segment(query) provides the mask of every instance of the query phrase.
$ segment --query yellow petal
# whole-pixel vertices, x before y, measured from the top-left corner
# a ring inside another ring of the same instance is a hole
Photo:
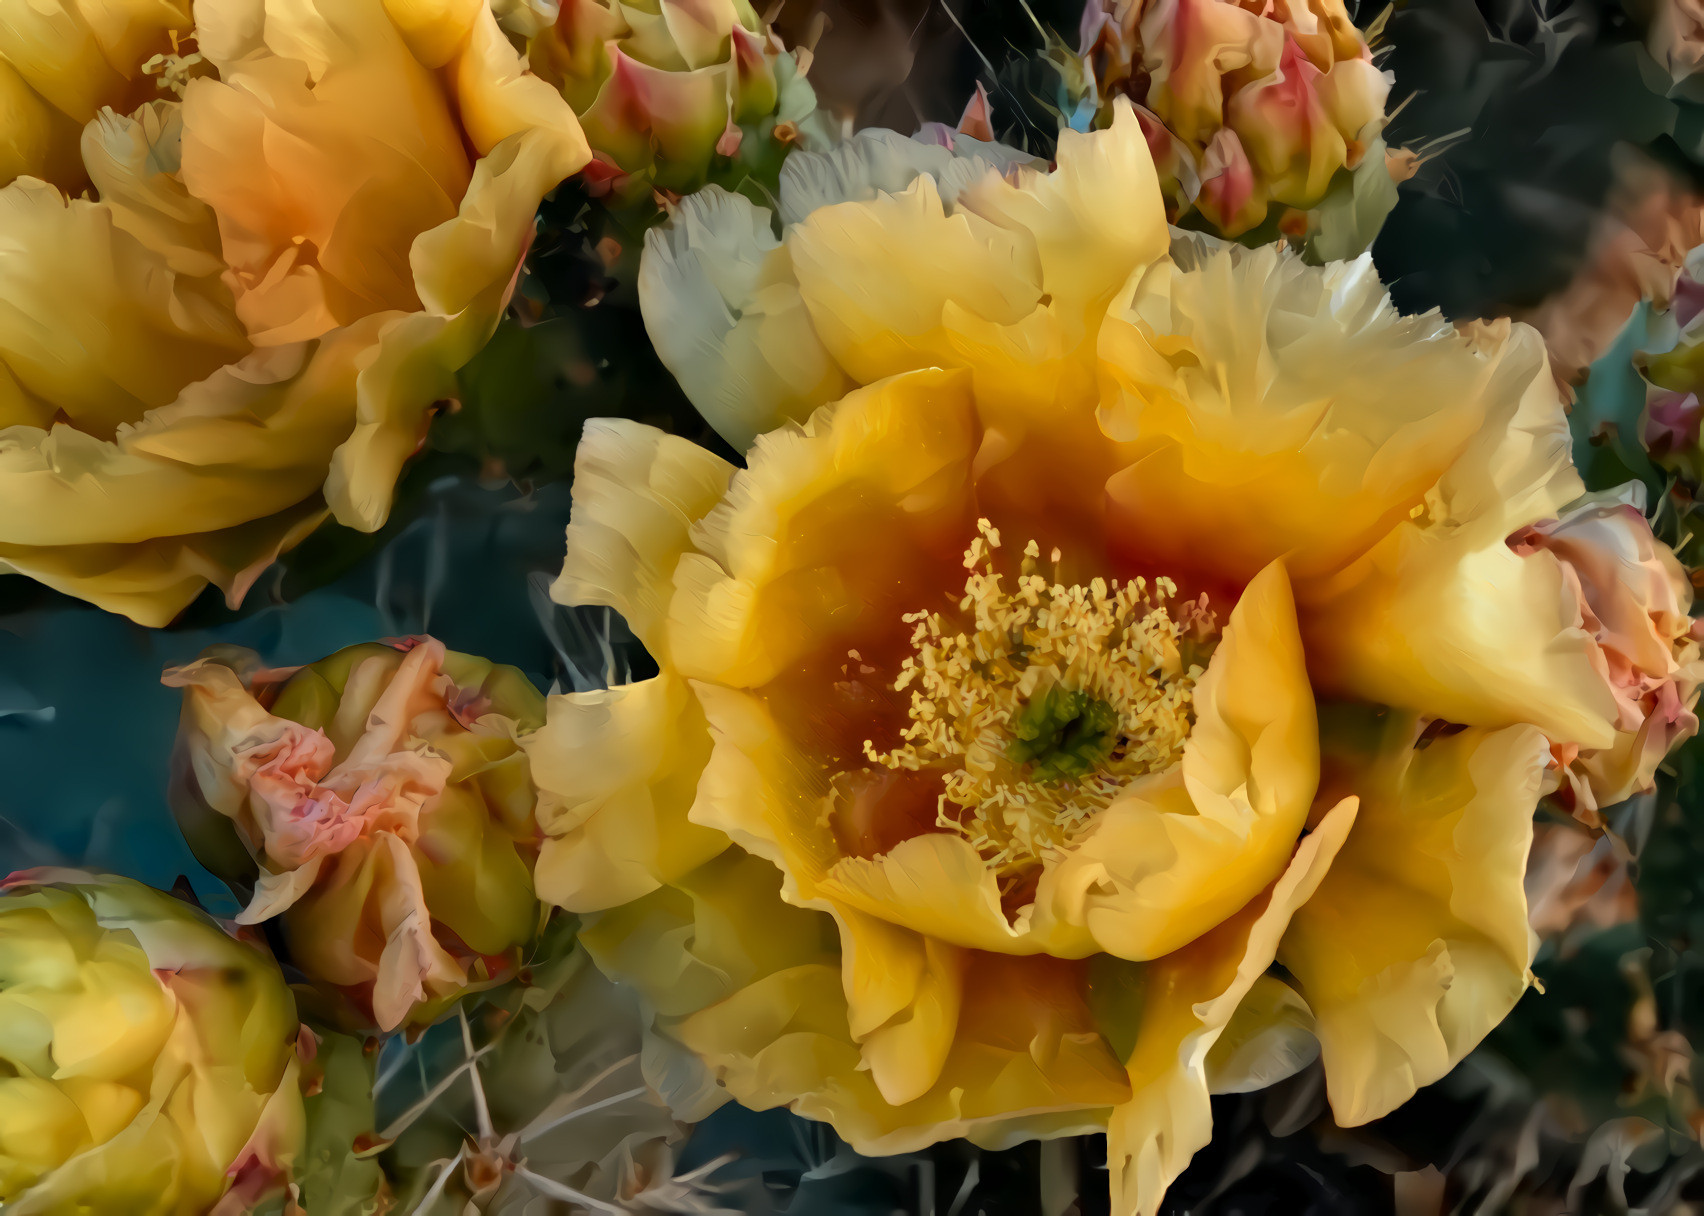
[[[668,632],[670,653],[681,674],[737,687],[757,686],[788,670],[805,655],[868,629],[892,632],[918,592],[900,578],[872,579],[874,570],[942,570],[942,559],[957,551],[972,519],[969,474],[978,435],[964,374],[929,369],[900,376],[856,391],[818,413],[801,429],[785,428],[762,437],[721,503],[692,532],[696,548],[677,565]]]
[[[996,876],[969,841],[957,833],[927,832],[903,841],[878,858],[842,857],[814,888],[825,899],[962,946],[994,952],[1025,954],[1044,952],[1063,958],[1082,958],[1102,948],[1079,922],[1046,921],[1036,925],[1027,911],[1010,920],[1003,909]]]
[[[848,992],[858,1004],[860,1033],[885,1010],[897,1010],[915,989],[929,1002],[930,976],[951,974],[911,955],[898,976],[857,968],[843,981],[833,918],[782,903],[773,866],[732,849],[677,884],[592,919],[581,938],[606,974],[632,982],[660,1011],[647,1042],[650,1077],[666,1095],[674,1084],[689,1101],[674,1108],[700,1112],[729,1095],[755,1110],[785,1105],[807,1117],[827,1120],[862,1153],[899,1153],[958,1135],[995,1148],[1036,1136],[1078,1134],[1104,1126],[1107,1109],[1129,1093],[1123,1071],[1094,1026],[1085,1003],[1081,963],[967,954],[954,1037],[938,1079],[921,1095],[897,1107],[885,1100],[852,1033]],[[935,1048],[901,1040],[894,1061],[932,1059]],[[932,1016],[915,1030],[932,1043],[940,1021]]]
[[[883,1100],[896,1107],[922,1097],[937,1083],[957,1033],[966,952],[934,938],[893,926],[880,919],[853,911],[840,911],[836,918],[841,925],[848,1026]]]
[[[169,404],[189,385],[244,354],[248,345],[231,307],[230,294],[218,280],[175,274],[160,255],[117,226],[110,208],[83,200],[68,200],[46,184],[25,178],[0,191],[0,357],[26,392],[52,403],[76,425],[94,435],[111,438],[121,424],[137,422],[146,411]]]
[[[626,420],[597,419],[587,422],[576,454],[573,498],[564,568],[551,590],[552,599],[569,605],[604,605],[616,610],[656,659],[667,662],[666,622],[675,568],[689,547],[688,530],[719,502],[734,471],[731,466],[699,445]]]
[[[85,176],[77,154],[79,124],[42,98],[8,61],[0,57],[0,187],[26,175],[44,179],[64,189],[76,189]]]
[[[1321,689],[1474,726],[1499,727],[1527,721],[1541,726],[1553,741],[1603,748],[1613,741],[1614,698],[1593,665],[1593,640],[1580,626],[1578,602],[1552,553],[1517,556],[1504,542],[1518,528],[1555,514],[1583,489],[1570,460],[1569,431],[1535,336],[1524,325],[1471,334],[1474,347],[1512,364],[1537,368],[1507,408],[1494,411],[1422,504],[1360,560],[1333,577],[1297,587],[1311,670]]]
[[[1239,601],[1194,696],[1196,719],[1178,772],[1140,783],[1103,811],[1044,878],[1037,897],[1061,921],[1086,927],[1099,948],[1123,958],[1142,960],[1166,955],[1211,929],[1245,904],[1282,872],[1306,820],[1318,780],[1317,722],[1284,566],[1274,562],[1254,579]]]
[[[1318,827],[1301,841],[1280,879],[1242,910],[1184,948],[1153,963],[1145,972],[1141,1019],[1128,1067],[1132,1097],[1113,1111],[1107,1132],[1113,1212],[1123,1216],[1156,1216],[1166,1189],[1212,1136],[1207,1056],[1246,996],[1273,961],[1286,924],[1326,877],[1357,815],[1354,799],[1347,799],[1325,814]]]
[[[901,192],[817,208],[785,235],[799,287],[821,339],[837,362],[863,383],[922,366],[967,367],[973,372],[978,399],[997,412],[1056,400],[1082,409],[1093,397],[1092,369],[1086,361],[1105,305],[1129,274],[1164,252],[1166,237],[1157,182],[1148,149],[1132,111],[1124,105],[1110,130],[1061,139],[1058,168],[1051,174],[1020,170],[1014,187],[989,171],[966,187],[922,173]]]
[[[1451,1069],[1509,1012],[1530,981],[1531,937],[1522,885],[1533,815],[1550,754],[1542,733],[1527,725],[1496,731],[1469,729],[1434,739],[1415,750],[1413,718],[1392,714],[1382,725],[1358,709],[1331,720],[1327,787],[1359,795],[1363,806],[1354,831],[1320,889],[1293,919],[1279,953],[1316,1015],[1332,1109],[1339,1125],[1353,1126],[1381,1116]]]
[[[1169,260],[1155,264],[1114,308],[1101,333],[1102,424],[1113,438],[1133,444],[1130,465],[1108,485],[1113,530],[1132,553],[1155,569],[1191,571],[1237,583],[1281,556],[1299,584],[1357,558],[1410,513],[1475,439],[1504,432],[1529,385],[1542,379],[1561,418],[1541,350],[1527,341],[1482,354],[1435,315],[1404,318],[1391,304],[1369,258],[1315,268],[1278,245],[1252,249],[1180,235]],[[1505,497],[1525,489],[1508,483]]]
[[[729,845],[726,835],[687,821],[699,778],[710,755],[710,732],[696,698],[682,681],[666,671],[657,677],[614,689],[550,697],[545,727],[522,739],[540,795],[538,821],[545,835],[533,876],[539,898],[580,914],[628,903],[700,866]]]

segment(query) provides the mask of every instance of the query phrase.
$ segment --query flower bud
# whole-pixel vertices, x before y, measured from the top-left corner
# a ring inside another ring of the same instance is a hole
[[[587,138],[624,199],[640,198],[655,188],[686,194],[733,166],[739,175],[777,164],[798,137],[801,122],[812,139],[824,138],[813,92],[805,81],[801,61],[768,32],[746,0],[661,0],[655,7],[612,0],[563,0],[554,23],[529,41],[532,70],[559,88],[579,117]]]
[[[520,671],[452,651],[430,638],[352,646],[304,669],[267,670],[249,652],[226,650],[165,674],[165,683],[186,689],[173,800],[186,835],[204,863],[250,897],[239,924],[279,918],[290,958],[334,1003],[328,1015],[345,1025],[389,1029],[436,1020],[464,991],[492,986],[514,972],[540,921],[530,873],[536,852],[535,787],[516,737],[543,722],[543,698]]]
[[[1618,715],[1613,745],[1599,749],[1563,748],[1556,755],[1564,770],[1560,798],[1579,816],[1591,821],[1598,810],[1651,787],[1657,767],[1674,748],[1697,732],[1698,720],[1694,712],[1704,671],[1690,613],[1694,593],[1685,572],[1669,547],[1657,540],[1640,509],[1611,495],[1591,496],[1558,518],[1530,525],[1509,538],[1510,547],[1522,556],[1543,550],[1558,559],[1563,577],[1563,591],[1578,604],[1579,626],[1595,640],[1592,664],[1612,692]]]
[[[1337,0],[1308,5],[1282,4],[1259,9],[1225,0],[1092,0],[1084,19],[1083,53],[1092,68],[1103,121],[1109,121],[1113,99],[1124,95],[1147,109],[1181,146],[1187,172],[1155,155],[1173,219],[1193,208],[1225,236],[1237,236],[1265,225],[1274,206],[1307,214],[1333,194],[1351,192],[1350,178],[1363,171],[1388,175],[1379,136],[1392,77],[1373,66],[1370,49]],[[1310,233],[1327,220],[1354,224],[1357,245],[1369,242],[1378,224],[1366,231],[1364,210],[1339,206],[1323,216],[1302,216],[1298,231]],[[1327,239],[1335,250],[1345,239],[1335,232]]]
[[[213,921],[181,901],[128,879],[69,869],[41,869],[16,873],[0,885],[0,1053],[0,1206],[11,1216],[73,1212],[122,1213],[132,1216],[245,1211],[278,1188],[302,1138],[302,1118],[294,1044],[299,1026],[294,1001],[276,965],[261,951],[228,937]]]

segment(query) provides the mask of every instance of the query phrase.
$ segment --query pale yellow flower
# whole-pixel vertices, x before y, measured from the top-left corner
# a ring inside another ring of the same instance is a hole
[[[638,984],[655,1010],[653,1078],[688,1118],[726,1097],[827,1119],[862,1152],[895,1152],[959,1134],[985,1144],[1105,1129],[1117,1213],[1149,1212],[1210,1132],[1210,1093],[1259,1087],[1322,1055],[1334,1115],[1346,1126],[1376,1118],[1446,1072],[1509,1011],[1530,981],[1523,865],[1554,745],[1605,749],[1616,739],[1617,698],[1554,552],[1507,542],[1580,495],[1564,415],[1536,333],[1399,315],[1366,260],[1315,267],[1280,247],[1249,249],[1166,230],[1155,172],[1137,117],[1123,104],[1108,132],[1062,137],[1055,172],[969,140],[952,150],[866,133],[826,157],[796,152],[782,173],[779,217],[715,190],[685,201],[648,247],[640,291],[653,341],[691,398],[746,457],[745,469],[635,422],[591,423],[580,448],[560,601],[618,609],[659,663],[651,681],[551,699],[546,726],[528,742],[543,793],[539,894],[587,917],[582,939],[603,968]]]
[[[172,897],[127,879],[62,868],[15,873],[0,890],[0,1079],[0,1206],[20,1216],[54,1216],[69,1212],[124,1213],[128,1216],[235,1216],[283,1188],[287,1169],[303,1138],[295,1003],[276,964],[260,950],[231,939],[207,917]]]
[[[573,115],[552,88],[531,77],[484,5],[404,0],[201,0],[169,83],[178,89],[127,114],[101,109],[81,132],[81,156],[96,202],[25,175],[0,192],[0,571],[15,570],[150,625],[163,625],[211,580],[236,603],[262,567],[327,517],[369,531],[383,523],[400,468],[421,442],[432,404],[452,391],[454,373],[487,339],[505,302],[541,196],[589,156]],[[21,0],[29,12],[81,12],[70,0]]]

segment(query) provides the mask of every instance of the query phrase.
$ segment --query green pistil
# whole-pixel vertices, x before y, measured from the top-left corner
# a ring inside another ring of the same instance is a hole
[[[1013,763],[1030,765],[1030,781],[1047,783],[1081,780],[1105,762],[1118,742],[1118,716],[1112,705],[1080,691],[1052,685],[1030,697],[1010,722],[1014,737],[1005,754]]]

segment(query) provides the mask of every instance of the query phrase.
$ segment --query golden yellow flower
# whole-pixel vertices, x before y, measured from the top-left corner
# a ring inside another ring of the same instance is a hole
[[[303,1114],[297,1075],[295,1004],[278,968],[264,953],[230,938],[209,919],[180,901],[127,879],[60,868],[15,873],[0,889],[0,1113],[0,1206],[21,1216],[85,1212],[183,1216],[250,1211],[257,1201],[282,1189],[286,1170],[303,1139]]]
[[[174,802],[181,826],[205,865],[253,895],[237,922],[255,924],[277,917],[293,963],[336,1000],[328,1015],[359,1028],[431,1023],[468,990],[491,986],[514,975],[542,920],[530,873],[537,842],[536,791],[516,736],[543,723],[543,698],[520,671],[452,651],[430,638],[399,645],[372,643],[350,647],[303,669],[266,669],[252,652],[225,650],[166,673],[165,682],[185,689]]]
[[[1167,234],[1141,129],[1126,109],[1107,134],[1065,138],[1053,175],[868,136],[829,157],[795,156],[782,176],[780,240],[758,208],[714,191],[688,202],[648,252],[643,292],[653,336],[686,390],[735,443],[760,433],[744,471],[647,427],[607,422],[587,429],[559,598],[620,609],[663,668],[641,685],[556,699],[531,747],[546,799],[540,895],[595,917],[584,938],[606,966],[647,988],[678,1056],[667,1082],[687,1107],[725,1095],[829,1119],[863,1151],[891,1151],[962,1133],[986,1143],[1108,1127],[1120,1208],[1148,1211],[1208,1132],[1208,1092],[1263,1084],[1303,1063],[1317,1038],[1340,1121],[1375,1118],[1456,1063],[1525,990],[1530,953],[1520,875],[1552,745],[1604,748],[1614,741],[1616,694],[1550,551],[1506,542],[1578,495],[1565,424],[1536,336],[1524,329],[1457,334],[1436,317],[1399,317],[1365,261],[1313,269],[1274,247],[1251,251]]]
[[[829,1120],[860,1152],[895,1152],[958,1134],[997,1147],[1030,1137],[1107,1130],[1115,1212],[1149,1212],[1210,1132],[1210,1093],[1259,1087],[1322,1055],[1333,1112],[1347,1126],[1381,1116],[1454,1065],[1508,1012],[1530,981],[1523,866],[1553,747],[1607,748],[1615,742],[1618,696],[1552,547],[1508,542],[1579,496],[1564,415],[1536,333],[1399,315],[1366,260],[1315,267],[1280,247],[1250,249],[1166,230],[1155,172],[1137,117],[1123,104],[1108,132],[1064,136],[1051,174],[971,143],[954,152],[870,133],[827,156],[796,152],[781,177],[779,238],[764,210],[715,190],[685,201],[648,247],[641,291],[652,338],[690,397],[746,453],[745,469],[635,422],[590,423],[580,449],[560,601],[617,608],[659,663],[658,676],[626,687],[550,698],[547,724],[528,744],[543,792],[539,895],[587,916],[582,938],[603,968],[638,985],[656,1010],[653,1078],[689,1118],[728,1097]]]
[[[530,76],[485,5],[414,0],[201,0],[162,72],[183,98],[151,101],[127,114],[104,108],[81,130],[81,160],[96,202],[25,175],[0,191],[0,571],[17,571],[150,625],[163,625],[211,580],[235,603],[265,564],[328,516],[368,531],[383,523],[399,470],[421,441],[431,405],[452,390],[454,372],[484,344],[499,316],[543,194],[589,157],[573,114],[552,88]],[[22,0],[24,10],[67,22],[86,7],[111,17],[122,7],[58,0]],[[80,88],[81,59],[31,77],[33,88]],[[131,43],[102,42],[106,55]]]

